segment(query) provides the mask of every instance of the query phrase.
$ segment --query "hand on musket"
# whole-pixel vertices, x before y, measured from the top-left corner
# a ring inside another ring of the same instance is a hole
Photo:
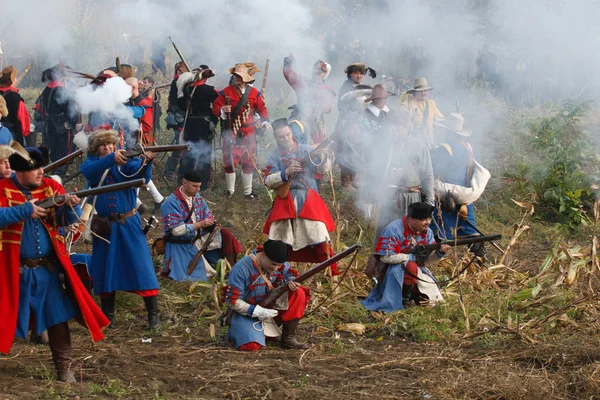
[[[291,164],[287,169],[286,167],[285,173],[286,177],[288,180],[294,177],[298,174],[302,172],[302,168],[301,164],[297,161],[296,160],[292,160]]]
[[[222,112],[225,113],[230,113],[232,110],[231,105],[223,105],[222,108]]]
[[[65,204],[70,206],[73,207],[77,205],[81,202],[81,199],[77,196],[74,194],[65,194]]]
[[[155,154],[153,152],[149,151],[145,151],[144,154],[144,158],[146,163],[150,163],[155,157]]]
[[[125,165],[127,162],[127,158],[125,154],[125,150],[121,149],[114,151],[115,157],[115,163],[120,166]]]
[[[38,218],[42,218],[47,216],[49,212],[49,210],[41,207],[35,204],[37,200],[31,199],[33,200],[29,200],[33,205],[33,209],[32,213],[30,217],[34,219]]]
[[[291,281],[287,283],[287,285],[290,291],[293,292],[299,289],[301,286],[300,284],[294,281]]]
[[[214,217],[215,216],[211,216],[205,219],[194,223],[194,229],[197,230],[206,228],[211,226],[215,224],[216,221]]]
[[[447,244],[442,244],[440,247],[440,252],[445,253],[451,250],[451,246]]]

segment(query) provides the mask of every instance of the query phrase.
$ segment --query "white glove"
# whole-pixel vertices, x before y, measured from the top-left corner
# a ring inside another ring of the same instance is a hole
[[[267,319],[276,317],[278,315],[278,311],[277,310],[269,309],[264,308],[258,305],[257,305],[253,311],[252,316],[252,318],[257,318],[262,321],[266,320]]]
[[[382,256],[380,259],[383,262],[387,264],[399,264],[404,263],[411,260],[411,258],[412,254],[398,253],[398,254]],[[414,257],[412,257],[413,262],[414,261]]]

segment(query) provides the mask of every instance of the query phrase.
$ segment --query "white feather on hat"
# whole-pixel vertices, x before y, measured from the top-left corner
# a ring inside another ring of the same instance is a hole
[[[9,158],[14,152],[12,148],[10,146],[6,145],[0,145],[0,160],[5,160]]]

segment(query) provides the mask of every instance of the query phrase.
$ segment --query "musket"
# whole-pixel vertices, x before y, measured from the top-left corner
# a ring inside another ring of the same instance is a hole
[[[154,85],[150,88],[157,90],[166,88],[170,88],[171,87],[171,83],[164,83],[162,84]]]
[[[338,261],[348,256],[356,251],[360,250],[361,246],[360,244],[356,243],[343,251],[326,260],[294,278],[290,280],[282,282],[282,283],[271,291],[268,296],[259,303],[260,306],[266,308],[271,308],[280,297],[289,290],[288,282],[292,282],[301,283]]]
[[[17,88],[19,84],[23,79],[29,71],[32,66],[32,65],[30,62],[18,77],[15,82],[13,86]]]
[[[495,234],[497,235],[481,236],[476,236],[476,237],[442,241],[437,243],[425,245],[418,245],[413,247],[408,253],[415,255],[417,265],[421,266],[425,265],[427,259],[432,251],[439,250],[442,245],[448,245],[452,247],[456,246],[472,244],[482,242],[498,240],[502,238],[502,234]]]
[[[308,154],[299,162],[302,168],[306,167],[309,163],[317,158],[316,154],[320,151],[324,150],[334,142],[337,138],[337,133],[332,134],[334,135],[329,136]],[[275,190],[278,196],[283,199],[287,198],[291,185],[293,179],[291,176],[290,179],[277,188]]]
[[[219,231],[219,227],[217,225],[217,221],[215,218],[215,223],[211,226],[213,230],[207,234],[207,238],[201,247],[189,263],[186,270],[186,275],[191,275],[194,271],[203,254],[206,252],[215,235]],[[195,242],[197,240],[202,236],[196,236],[191,242]]]
[[[189,72],[193,71],[192,70],[190,67],[174,42],[171,38],[172,37],[168,37],[172,44],[181,61],[183,62]]]
[[[265,98],[265,94],[268,77],[270,65],[270,59],[267,59],[266,62],[263,79],[262,81],[261,92],[261,93],[264,99]]]
[[[156,153],[159,152],[184,151],[190,150],[190,144],[170,145],[161,145],[147,146],[143,146],[138,143],[130,149],[125,151],[124,155],[129,158],[134,157],[141,155],[145,152],[148,151]]]
[[[80,149],[76,151],[47,165],[47,166],[43,168],[45,173],[48,173],[66,164],[67,164],[76,158],[84,154],[85,151],[82,149]]]
[[[138,179],[115,184],[108,185],[79,191],[66,194],[55,195],[38,201],[35,204],[40,207],[47,209],[60,205],[65,201],[67,195],[74,195],[80,198],[124,190],[139,187],[145,185],[145,180],[142,178]]]

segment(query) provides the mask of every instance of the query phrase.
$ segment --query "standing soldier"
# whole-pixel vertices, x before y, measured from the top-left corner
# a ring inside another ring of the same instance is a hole
[[[406,94],[400,97],[403,106],[408,110],[412,117],[415,134],[420,138],[428,145],[429,149],[433,148],[435,141],[433,135],[433,121],[444,119],[444,115],[439,110],[433,100],[429,99],[430,91],[434,88],[429,86],[425,77],[415,79],[413,88],[409,89]]]
[[[95,199],[96,214],[92,222],[92,228],[94,232],[91,271],[95,293],[100,294],[102,310],[112,324],[115,310],[115,291],[122,290],[136,293],[143,297],[148,313],[148,329],[154,329],[160,326],[157,298],[159,287],[149,249],[142,229],[140,216],[135,208],[137,198],[135,188],[99,195]],[[146,152],[142,158],[127,159],[124,154],[124,150],[116,150],[115,146],[119,139],[115,131],[110,130],[95,132],[89,136],[88,149],[89,154],[87,160],[80,167],[90,186],[95,187],[105,184],[112,184],[143,177],[148,182],[151,178],[151,166],[154,156],[151,152]]]
[[[293,65],[295,60],[294,55],[292,53],[284,59],[283,72],[285,78],[296,93],[297,97],[297,106],[307,117],[307,125],[311,140],[311,144],[320,144],[327,136],[325,121],[325,115],[331,112],[334,104],[336,94],[332,87],[325,83],[325,81],[329,75],[331,70],[331,66],[322,60],[318,60],[313,66],[313,68],[311,80],[306,80],[293,69]]]
[[[13,86],[17,78],[18,72],[14,67],[8,66],[1,71],[0,78],[0,96],[4,97],[7,105],[8,115],[0,119],[0,122],[10,130],[14,138],[14,140],[23,145],[30,134],[30,119],[29,114],[23,99],[18,92],[18,89]],[[34,146],[36,143],[28,143]]]
[[[265,130],[270,130],[268,114],[264,100],[257,89],[249,85],[255,79],[248,73],[248,67],[244,64],[237,64],[229,70],[233,77],[234,83],[220,91],[217,100],[213,103],[212,112],[229,126],[223,130],[223,157],[227,189],[227,198],[231,197],[235,190],[235,166],[240,163],[242,167],[242,179],[244,198],[248,200],[258,199],[258,195],[252,192],[252,172],[255,167],[256,145],[256,122],[253,117],[256,110],[260,117],[260,124]]]
[[[207,84],[207,80],[214,76],[214,72],[206,65],[202,65],[190,73],[183,73],[177,81],[178,99],[184,99],[186,106],[186,118],[183,129],[183,141],[190,144],[190,150],[183,153],[179,171],[179,181],[188,171],[197,170],[201,175],[201,190],[208,190],[211,174],[212,152],[212,142],[215,132],[215,126],[218,120],[212,113],[212,105],[218,97],[218,93],[213,86]]]
[[[72,95],[65,86],[70,68],[62,64],[58,64],[44,71],[42,75],[42,82],[48,82],[41,94],[38,98],[34,107],[37,122],[41,125],[42,139],[42,143],[50,149],[50,160],[55,161],[64,157],[76,149],[72,144],[73,137],[72,133],[77,122],[77,115],[76,106],[72,100]],[[61,177],[65,177],[68,168],[68,164],[57,168],[54,173]]]
[[[175,63],[173,79],[170,86],[168,97],[168,103],[166,123],[168,129],[173,129],[174,135],[173,144],[179,144],[179,141],[185,118],[185,100],[177,98],[177,81],[180,75],[185,72],[189,72],[187,68],[183,62]],[[182,152],[180,151],[173,151],[165,164],[164,174],[166,178],[172,181],[178,180],[176,172],[179,164]]]
[[[50,210],[37,206],[35,201],[66,193],[63,187],[52,179],[43,177],[43,168],[48,162],[48,150],[44,148],[26,148],[23,152],[12,154],[9,159],[11,168],[16,171],[11,178],[0,180],[0,257],[2,264],[0,271],[0,291],[2,295],[0,327],[0,352],[8,353],[15,337],[25,338],[29,328],[35,329],[38,335],[47,329],[52,357],[59,382],[76,382],[72,371],[71,344],[68,320],[82,316],[94,342],[103,338],[102,330],[109,322],[83,286],[69,259],[65,244],[57,230],[57,226],[68,226],[76,221],[80,199],[73,195],[67,195],[64,203]],[[63,284],[70,289],[71,297],[63,289]],[[1,157],[6,155],[3,149]],[[34,322],[30,327],[30,320]]]

